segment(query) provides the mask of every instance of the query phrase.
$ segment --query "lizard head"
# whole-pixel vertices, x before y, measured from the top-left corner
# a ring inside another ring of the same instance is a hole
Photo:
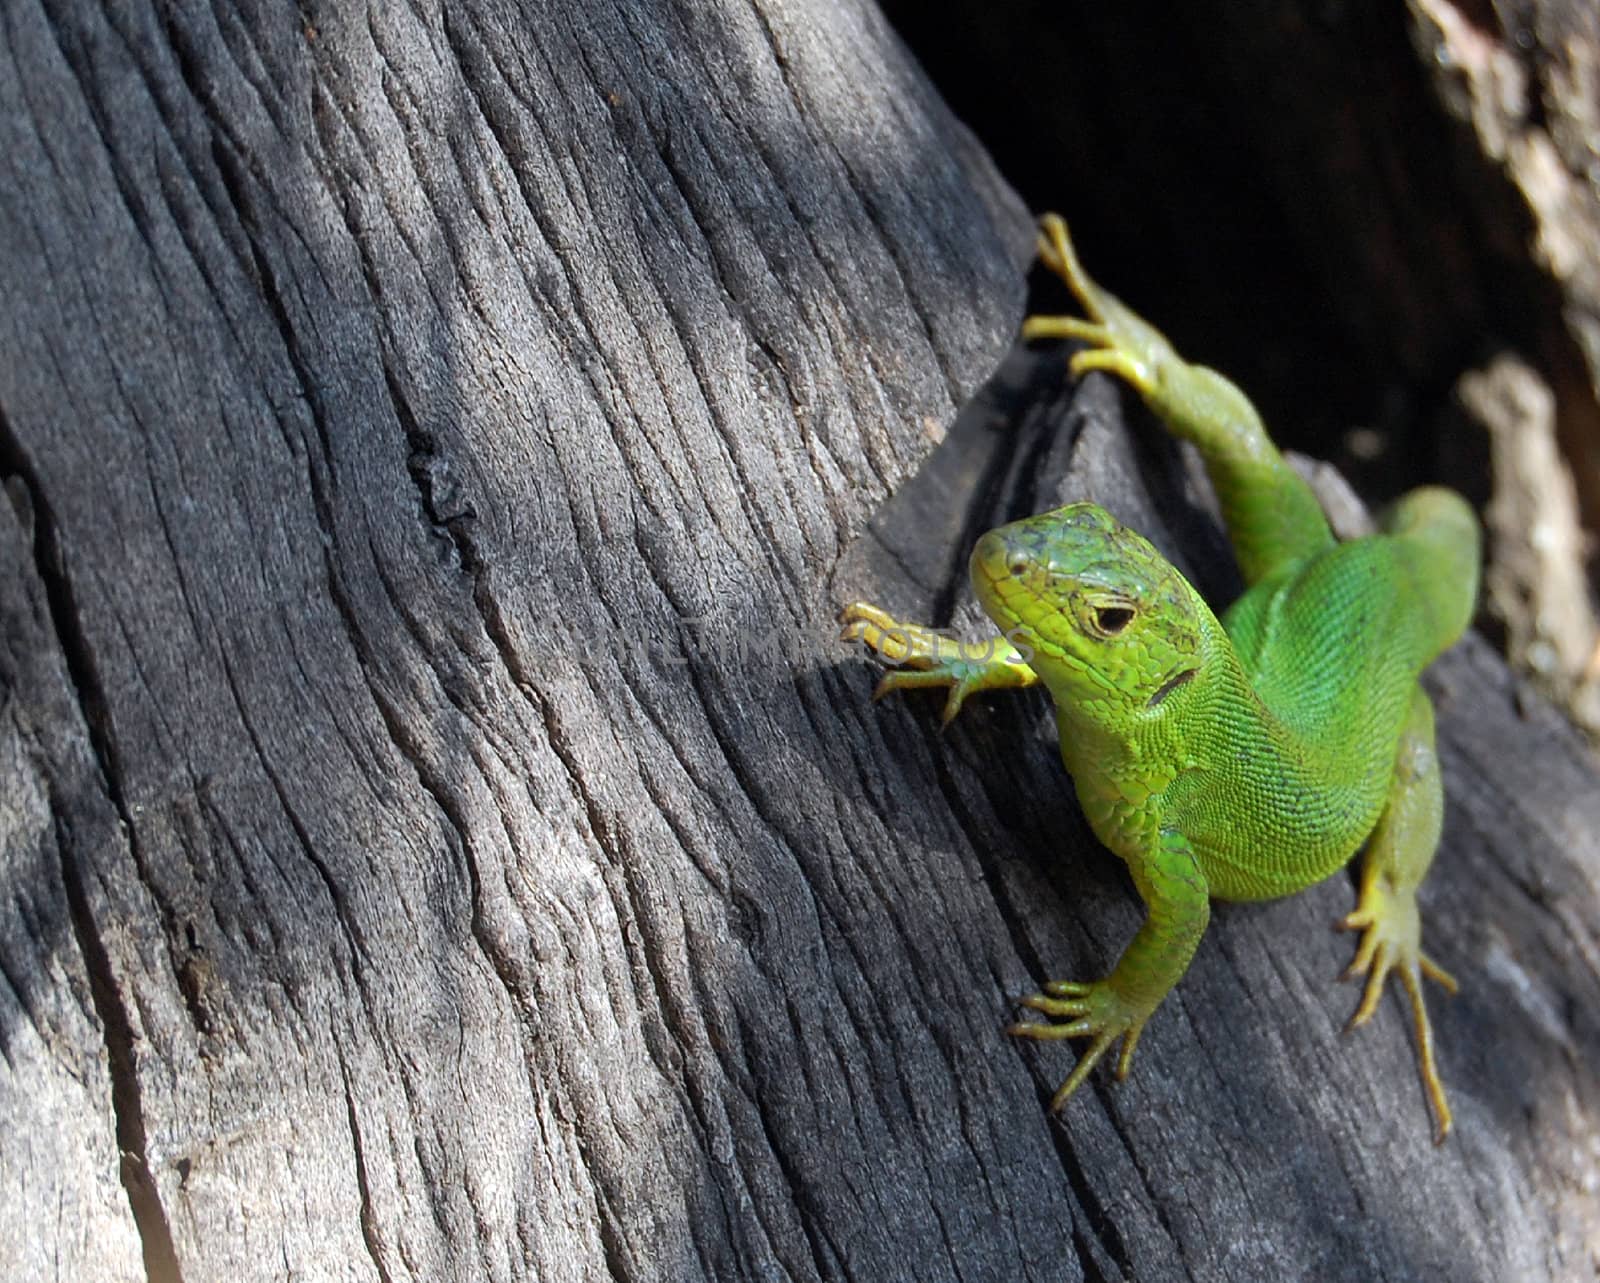
[[[1145,539],[1093,503],[1078,503],[998,528],[981,537],[970,559],[971,578],[984,610],[1025,657],[1059,703],[1107,726],[1160,706],[1200,671],[1210,611],[1180,573]]]

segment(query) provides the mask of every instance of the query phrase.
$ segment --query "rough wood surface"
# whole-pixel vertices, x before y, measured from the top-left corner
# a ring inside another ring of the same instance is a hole
[[[1282,905],[1219,911],[1189,977],[1148,1031],[1128,1083],[1096,1082],[1056,1124],[1041,1109],[1070,1057],[1002,1039],[1009,998],[1046,977],[1105,965],[1135,924],[1135,899],[1078,818],[1034,699],[984,702],[941,738],[926,704],[868,705],[869,671],[830,639],[837,602],[866,591],[919,611],[955,606],[962,531],[1016,505],[1091,492],[1190,558],[1202,583],[1227,591],[1219,545],[1169,449],[1124,425],[1113,389],[1097,378],[1069,397],[1054,359],[1019,354],[958,420],[1003,353],[1022,309],[1028,219],[870,6],[805,0],[711,3],[95,7],[62,0],[7,8],[0,71],[0,475],[0,1142],[10,1197],[0,1203],[0,1273],[23,1279],[1354,1279],[1571,1277],[1599,1259],[1600,1089],[1600,793],[1570,733],[1471,642],[1436,672],[1452,807],[1429,936],[1467,991],[1437,1014],[1459,1131],[1434,1152],[1397,1003],[1357,1037],[1337,1036],[1355,994],[1330,984],[1351,946],[1326,928],[1351,897],[1341,878]]]
[[[1524,673],[1583,729],[1600,739],[1600,613],[1591,602],[1584,572],[1590,544],[1580,520],[1572,473],[1555,437],[1554,395],[1533,369],[1513,354],[1501,353],[1483,369],[1463,376],[1457,394],[1464,414],[1489,435],[1496,490],[1483,515],[1488,539],[1482,608],[1503,631],[1507,661]]]

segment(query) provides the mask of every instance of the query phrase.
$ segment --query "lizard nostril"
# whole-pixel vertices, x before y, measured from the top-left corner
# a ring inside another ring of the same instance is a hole
[[[990,531],[980,538],[974,547],[971,563],[974,574],[991,583],[997,582],[1010,574],[1015,555],[1005,539],[1001,537],[998,531]]]

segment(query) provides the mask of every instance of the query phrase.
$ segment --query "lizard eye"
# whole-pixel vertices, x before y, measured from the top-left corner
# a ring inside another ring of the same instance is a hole
[[[1135,613],[1132,608],[1125,606],[1104,606],[1095,608],[1093,612],[1094,625],[1101,634],[1107,637],[1113,637],[1121,633],[1132,621]]]

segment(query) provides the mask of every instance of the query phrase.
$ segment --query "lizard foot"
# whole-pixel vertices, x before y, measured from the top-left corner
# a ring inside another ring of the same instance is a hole
[[[949,688],[941,720],[947,725],[956,716],[968,696],[981,690],[1024,687],[1036,681],[1035,675],[1011,644],[998,636],[975,642],[960,641],[941,630],[896,620],[882,609],[862,601],[846,605],[840,616],[842,641],[860,641],[886,662],[901,666],[883,676],[872,695],[879,700],[891,691],[935,687]]]
[[[1151,1011],[1139,1008],[1117,994],[1105,979],[1091,982],[1047,981],[1044,992],[1019,999],[1019,1004],[1066,1022],[1018,1022],[1007,1027],[1008,1035],[1044,1040],[1089,1037],[1092,1042],[1068,1078],[1055,1093],[1049,1108],[1057,1112],[1080,1086],[1097,1063],[1119,1038],[1124,1039],[1114,1075],[1119,1081],[1127,1076],[1135,1048]]]
[[[1452,1126],[1452,1116],[1435,1060],[1433,1035],[1422,992],[1421,977],[1432,978],[1452,994],[1459,988],[1454,978],[1420,950],[1421,923],[1413,889],[1394,887],[1382,875],[1365,878],[1356,910],[1337,922],[1338,928],[1363,932],[1355,957],[1342,977],[1367,976],[1362,999],[1346,1028],[1351,1030],[1369,1021],[1382,995],[1385,980],[1392,971],[1401,980],[1411,1009],[1422,1079],[1436,1121],[1435,1144],[1444,1142]]]
[[[1089,345],[1069,358],[1069,371],[1077,378],[1091,370],[1104,370],[1124,380],[1148,398],[1158,395],[1164,372],[1183,363],[1162,334],[1090,278],[1078,260],[1064,221],[1056,213],[1042,216],[1038,248],[1041,263],[1061,278],[1087,313],[1087,319],[1070,316],[1029,316],[1022,324],[1023,339],[1073,339]]]

